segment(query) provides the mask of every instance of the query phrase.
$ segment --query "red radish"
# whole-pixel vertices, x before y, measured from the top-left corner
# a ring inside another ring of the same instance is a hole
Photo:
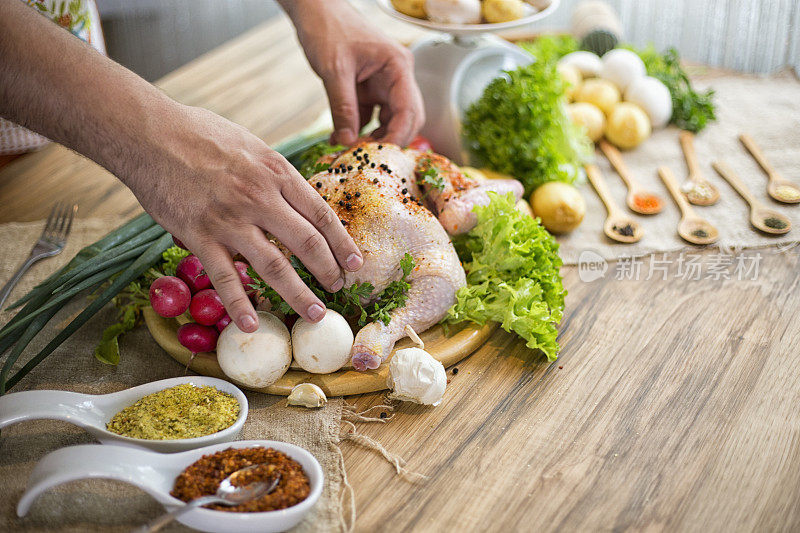
[[[255,290],[250,287],[254,283],[253,279],[247,272],[249,265],[243,262],[239,261],[234,261],[234,266],[236,269],[247,294],[251,297]]]
[[[228,314],[227,313],[216,323],[216,327],[219,332],[222,332],[225,328],[232,320]]]
[[[179,342],[185,347],[191,351],[193,355],[197,353],[215,351],[219,334],[216,328],[195,323],[188,323],[178,327],[177,335]]]
[[[152,282],[149,291],[149,297],[151,305],[156,313],[163,317],[175,317],[184,313],[189,307],[192,297],[189,287],[179,278],[172,276],[162,276]]]
[[[172,237],[174,245],[185,250],[189,250],[188,249],[182,242],[182,241],[173,235]]]
[[[432,151],[432,147],[430,141],[426,138],[420,135],[418,135],[409,143],[408,148],[409,148],[424,152]]]
[[[212,289],[205,289],[196,293],[192,298],[189,308],[192,317],[198,324],[209,326],[213,326],[226,315],[226,310],[216,290]]]
[[[209,289],[212,285],[210,279],[204,270],[201,261],[194,255],[189,255],[180,261],[176,269],[176,275],[186,283],[193,294],[204,289]]]

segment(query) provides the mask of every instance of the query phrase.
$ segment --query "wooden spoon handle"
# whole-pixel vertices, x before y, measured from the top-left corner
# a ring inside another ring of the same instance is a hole
[[[662,180],[665,184],[678,205],[683,216],[687,218],[694,217],[694,211],[684,197],[680,190],[679,186],[675,177],[671,170],[666,165],[658,168],[658,173]]]
[[[752,137],[747,134],[742,134],[738,137],[742,143],[765,172],[771,179],[777,177],[777,174],[775,170],[768,161],[760,148]]]
[[[605,140],[601,140],[599,143],[599,147],[616,171],[626,184],[629,190],[634,189],[636,185],[634,180],[626,165],[625,164],[621,154],[617,148]]]
[[[689,172],[689,178],[694,179],[700,175],[700,168],[694,146],[694,136],[690,131],[682,130],[679,135],[679,139],[685,158]]]
[[[606,207],[609,217],[621,212],[611,195],[606,183],[599,169],[596,165],[586,165],[585,170],[590,181],[597,192],[600,198]]]
[[[759,204],[758,200],[754,197],[750,191],[740,179],[729,165],[723,161],[720,160],[714,161],[712,165],[717,172],[749,203],[752,209],[756,209]]]

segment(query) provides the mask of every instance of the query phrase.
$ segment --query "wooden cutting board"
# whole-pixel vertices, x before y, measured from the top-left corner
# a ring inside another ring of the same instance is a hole
[[[242,388],[253,391],[286,396],[296,384],[307,382],[317,384],[329,396],[345,396],[380,391],[387,388],[388,360],[377,369],[361,372],[346,368],[330,374],[312,374],[292,367],[284,376],[271,386],[264,388],[253,388],[237,383]],[[470,323],[449,327],[449,335],[445,335],[442,326],[434,326],[420,335],[425,344],[425,349],[446,367],[456,364],[469,355],[484,343],[498,327],[498,323],[488,323],[481,327]],[[199,374],[233,381],[223,373],[217,361],[215,353],[200,353],[189,363],[191,353],[177,341],[178,320],[160,317],[149,307],[144,309],[144,317],[146,325],[155,340],[171,357]],[[412,342],[406,338],[397,343],[395,350],[413,346]]]

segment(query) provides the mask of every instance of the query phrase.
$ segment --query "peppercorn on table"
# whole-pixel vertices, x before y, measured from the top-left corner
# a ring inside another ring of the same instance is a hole
[[[800,527],[800,451],[798,402],[800,398],[800,322],[793,316],[800,307],[800,257],[797,246],[749,252],[741,257],[757,264],[755,277],[740,279],[712,275],[686,279],[683,254],[671,254],[656,275],[646,276],[654,258],[640,266],[641,276],[632,276],[632,265],[610,263],[608,275],[590,282],[576,267],[564,268],[565,285],[570,292],[559,338],[564,350],[555,364],[533,355],[518,338],[500,331],[468,359],[448,371],[449,385],[443,404],[435,409],[403,403],[388,423],[359,425],[359,431],[407,461],[406,467],[429,477],[424,483],[408,484],[381,457],[355,444],[342,443],[348,478],[355,491],[358,530],[472,531],[653,529],[686,530],[790,530]],[[321,84],[307,67],[287,19],[280,17],[217,49],[162,79],[158,85],[183,103],[206,107],[249,128],[270,143],[307,125],[327,105]],[[0,170],[0,222],[42,219],[57,199],[75,199],[81,217],[136,213],[140,208],[131,193],[104,170],[61,147],[55,146],[20,158]],[[396,23],[384,27],[406,41],[415,36],[418,30]],[[711,273],[719,254],[707,250],[695,261]],[[383,403],[380,394],[366,394],[356,399],[358,409]]]

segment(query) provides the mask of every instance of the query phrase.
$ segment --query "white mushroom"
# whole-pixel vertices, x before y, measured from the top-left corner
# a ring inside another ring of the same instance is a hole
[[[388,384],[392,391],[390,397],[404,401],[410,401],[422,404],[435,406],[440,404],[446,388],[447,379],[443,364],[421,348],[407,348],[396,351],[390,362]]]
[[[321,321],[312,324],[299,317],[292,330],[292,341],[295,362],[303,369],[312,373],[330,373],[339,370],[350,360],[350,353],[354,340],[354,335],[346,319],[338,313],[329,309]]]
[[[440,23],[461,24],[481,23],[481,2],[478,0],[427,0],[425,7],[428,17],[431,21]]]
[[[310,383],[302,383],[293,387],[287,399],[288,405],[302,406],[309,408],[318,408],[323,406],[327,403],[327,398],[323,390],[317,385]]]
[[[635,53],[626,49],[613,49],[602,56],[602,68],[600,72],[600,77],[614,83],[622,93],[634,80],[646,76],[646,68],[641,58]]]
[[[220,367],[227,376],[246,386],[261,388],[271,385],[284,375],[290,365],[292,356],[291,339],[288,329],[279,319],[270,313],[258,312],[259,323],[257,331],[250,333],[242,332],[233,322],[220,334],[217,346],[217,357]]]
[[[570,65],[575,67],[585,79],[598,76],[602,67],[602,62],[599,56],[591,52],[585,51],[576,51],[566,55],[559,60],[558,65]]]
[[[671,118],[673,109],[671,95],[668,88],[659,80],[648,76],[633,81],[628,87],[625,92],[625,100],[638,105],[646,112],[654,128],[660,128],[665,126]]]

